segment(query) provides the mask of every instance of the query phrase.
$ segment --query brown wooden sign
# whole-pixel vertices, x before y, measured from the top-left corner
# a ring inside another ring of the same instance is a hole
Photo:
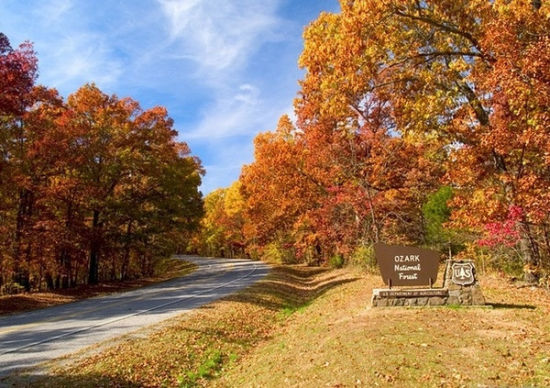
[[[439,253],[435,251],[421,248],[396,245],[389,245],[378,243],[374,245],[375,256],[380,268],[381,274],[384,281],[389,287],[396,286],[416,286],[427,285],[431,286],[436,281],[439,263]]]

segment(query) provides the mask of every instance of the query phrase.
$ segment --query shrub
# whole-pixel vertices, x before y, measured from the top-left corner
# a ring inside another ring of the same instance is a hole
[[[447,186],[442,186],[434,193],[429,196],[427,202],[422,207],[422,212],[424,220],[425,234],[426,242],[430,245],[435,245],[447,243],[450,238],[450,234],[448,230],[443,227],[443,224],[449,220],[450,210],[447,205],[447,202],[452,198],[453,194],[451,187]]]
[[[357,247],[353,253],[350,259],[350,264],[363,268],[370,271],[375,271],[377,267],[375,258],[373,245],[362,245]]]
[[[333,268],[342,268],[344,264],[344,259],[341,254],[336,254],[332,256],[329,261],[329,265]]]
[[[10,295],[17,294],[21,293],[25,291],[25,287],[16,282],[8,282],[0,287],[0,295]]]
[[[296,262],[296,258],[292,249],[286,249],[281,246],[278,242],[271,242],[266,246],[262,255],[262,260],[269,262],[277,263],[282,264],[292,264]]]

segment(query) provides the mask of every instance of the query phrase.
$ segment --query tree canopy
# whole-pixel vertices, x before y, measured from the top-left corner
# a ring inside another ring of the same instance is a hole
[[[64,101],[55,90],[35,85],[37,60],[31,44],[25,43],[13,50],[6,35],[0,34],[0,292],[66,287],[82,284],[150,275],[157,260],[184,248],[202,216],[202,198],[198,189],[203,171],[200,161],[192,155],[187,144],[177,141],[172,121],[163,106],[143,110],[135,100],[105,94],[93,84],[84,85]]]
[[[480,247],[507,229],[508,239],[531,272],[540,272],[550,267],[550,213],[548,189],[550,182],[549,104],[550,88],[550,5],[546,2],[532,2],[516,0],[402,1],[358,0],[341,2],[341,13],[321,13],[304,31],[304,49],[298,63],[305,71],[295,103],[296,123],[283,116],[276,131],[257,135],[255,161],[244,168],[240,179],[245,203],[246,244],[253,252],[272,250],[274,246],[302,260],[326,261],[333,255],[354,256],[353,252],[376,241],[401,242],[429,245],[444,228],[462,232],[461,244]],[[444,186],[453,192],[452,197],[434,194]]]

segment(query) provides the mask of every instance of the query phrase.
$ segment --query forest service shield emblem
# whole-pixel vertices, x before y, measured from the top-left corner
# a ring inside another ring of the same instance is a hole
[[[475,283],[474,272],[474,268],[473,264],[468,262],[469,263],[454,263],[452,266],[452,282],[459,285],[469,285]]]

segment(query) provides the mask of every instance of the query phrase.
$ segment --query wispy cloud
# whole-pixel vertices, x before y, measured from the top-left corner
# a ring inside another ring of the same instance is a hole
[[[112,55],[111,49],[105,42],[103,37],[96,34],[77,33],[73,35],[68,35],[60,38],[57,45],[41,57],[49,63],[41,73],[41,79],[48,84],[63,88],[68,87],[74,87],[85,82],[94,82],[103,87],[111,87],[117,81],[123,70],[123,63]]]
[[[207,105],[204,110],[200,113],[200,122],[190,131],[184,133],[185,139],[201,139],[210,143],[217,141],[223,141],[224,138],[235,136],[250,135],[258,131],[257,125],[262,125],[262,116],[261,112],[265,107],[265,102],[261,98],[259,89],[252,85],[246,83],[238,86],[234,91],[226,91],[219,89],[215,101],[211,104]]]
[[[286,21],[278,16],[279,7],[283,0],[157,0],[167,21],[169,44],[173,49],[173,57],[185,61],[194,63],[194,70],[190,76],[200,80],[203,85],[210,89],[210,98],[197,113],[197,121],[180,135],[196,149],[207,149],[212,151],[206,163],[207,174],[203,184],[204,191],[208,192],[221,184],[226,185],[238,177],[242,163],[251,163],[253,151],[252,140],[256,133],[270,129],[289,102],[276,101],[281,97],[266,89],[261,67],[256,64],[264,45],[282,40]]]
[[[114,86],[122,73],[125,64],[114,52],[113,37],[109,34],[111,26],[107,25],[99,25],[94,19],[97,15],[82,7],[82,2],[74,0],[52,0],[50,1],[35,1],[25,5],[21,5],[14,3],[4,5],[7,9],[0,8],[4,17],[0,24],[0,28],[13,32],[12,40],[30,40],[34,43],[39,59],[39,82],[48,86],[57,88],[64,94],[70,93],[86,82],[95,82],[101,87],[109,88]]]
[[[218,71],[226,69],[235,65],[245,63],[249,56],[262,42],[274,38],[274,29],[280,22],[276,15],[276,11],[279,1],[271,0],[260,1],[252,0],[229,1],[225,0],[158,0],[168,21],[170,39],[181,43],[179,57],[195,61],[199,67],[208,71]]]
[[[204,85],[211,89],[211,100],[198,112],[199,121],[182,135],[185,139],[204,141],[212,144],[233,136],[252,135],[260,130],[268,129],[268,122],[280,111],[264,92],[250,80],[253,75],[248,70],[255,54],[265,42],[280,40],[280,31],[286,22],[276,15],[281,0],[266,0],[259,2],[255,0],[157,0],[166,18],[171,44],[174,48],[173,56],[181,59],[195,62],[195,72],[192,76],[201,79]]]
[[[208,171],[203,186],[205,193],[216,187],[227,185],[238,176],[241,164],[252,161],[253,148],[252,141],[256,133],[274,128],[280,115],[288,111],[296,89],[295,61],[301,46],[300,32],[304,23],[305,14],[325,8],[321,3],[338,3],[334,0],[145,0],[122,1],[102,0],[87,1],[77,0],[0,0],[0,30],[8,35],[14,45],[28,39],[34,41],[39,59],[40,83],[58,88],[65,97],[86,82],[94,82],[106,92],[135,98],[146,108],[156,104],[167,106],[183,141],[188,141],[194,153],[202,159]]]
[[[43,21],[45,25],[51,26],[61,21],[64,16],[73,8],[74,4],[73,0],[54,0],[50,1],[42,2],[36,7],[30,9],[34,9],[34,14]]]

